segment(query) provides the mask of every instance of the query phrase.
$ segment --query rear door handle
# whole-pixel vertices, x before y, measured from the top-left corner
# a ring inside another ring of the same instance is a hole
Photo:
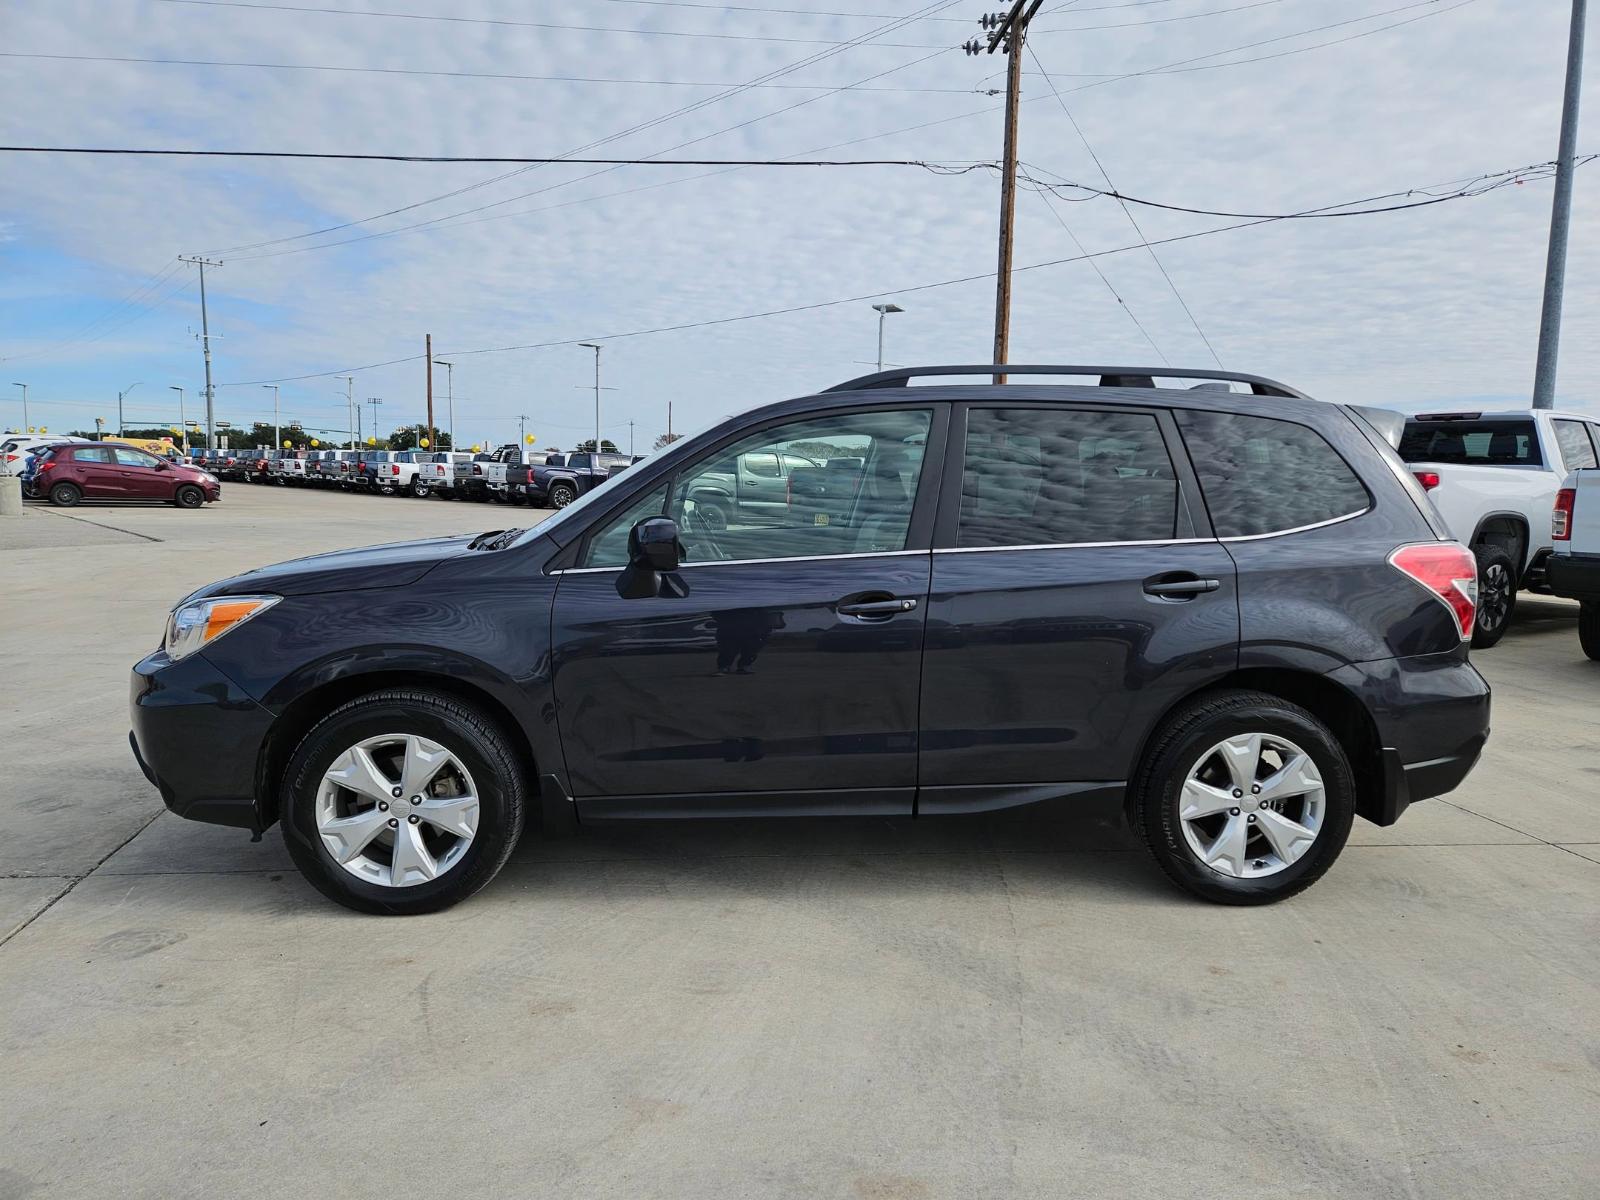
[[[1158,577],[1144,582],[1143,589],[1146,594],[1161,597],[1184,598],[1215,591],[1220,588],[1220,581],[1215,579],[1190,578],[1186,579],[1164,579]]]
[[[870,617],[885,617],[912,611],[917,607],[917,600],[912,598],[893,598],[879,600],[850,602],[842,601],[837,605],[837,612],[843,615]]]

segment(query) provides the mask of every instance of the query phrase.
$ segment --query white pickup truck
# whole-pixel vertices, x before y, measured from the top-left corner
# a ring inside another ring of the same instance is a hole
[[[1551,553],[1548,519],[1564,477],[1572,470],[1600,465],[1600,420],[1584,414],[1532,409],[1508,411],[1437,412],[1408,417],[1398,449],[1457,539],[1471,547],[1478,560],[1478,610],[1472,645],[1481,648],[1494,645],[1503,635],[1513,613],[1518,589],[1549,591],[1545,565]]]
[[[1586,467],[1568,475],[1557,495],[1552,520],[1553,553],[1548,560],[1548,579],[1552,593],[1580,601],[1579,630],[1581,648],[1589,659],[1600,661],[1600,469]]]

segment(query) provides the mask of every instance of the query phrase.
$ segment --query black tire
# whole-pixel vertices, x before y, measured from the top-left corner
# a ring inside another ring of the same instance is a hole
[[[713,533],[728,529],[729,519],[727,508],[721,500],[702,500],[696,499],[694,517],[700,528]]]
[[[1578,624],[1580,645],[1587,658],[1600,662],[1600,601],[1590,600],[1581,602]]]
[[[416,498],[423,499],[427,498],[431,490],[427,484],[423,482],[413,482],[410,489],[411,495]]]
[[[181,485],[174,494],[174,502],[178,507],[188,509],[196,509],[202,507],[205,501],[204,494],[200,488],[194,485]]]
[[[280,804],[285,843],[292,858],[310,883],[327,897],[356,911],[384,915],[414,915],[442,910],[463,900],[487,884],[503,867],[522,834],[530,797],[524,771],[511,739],[479,709],[453,697],[420,690],[390,689],[359,697],[340,706],[317,723],[298,745],[287,768]],[[437,879],[405,887],[389,887],[358,878],[335,862],[316,833],[315,814],[316,794],[323,775],[338,756],[362,739],[392,733],[418,733],[440,743],[460,758],[472,775],[480,803],[479,826],[462,860]]]
[[[81,490],[75,485],[63,482],[53,486],[48,493],[51,504],[61,507],[72,507],[78,505],[82,498]]]
[[[1130,793],[1130,814],[1136,829],[1165,873],[1183,889],[1211,902],[1234,905],[1258,905],[1285,899],[1309,887],[1331,866],[1346,844],[1355,813],[1355,784],[1346,752],[1327,726],[1308,711],[1275,695],[1231,689],[1212,693],[1181,707],[1158,729],[1137,769]],[[1323,779],[1325,812],[1314,844],[1300,859],[1273,874],[1250,878],[1231,877],[1206,865],[1188,845],[1179,816],[1179,802],[1187,776],[1207,750],[1230,736],[1252,732],[1283,736],[1309,754]]]
[[[1504,549],[1491,545],[1478,545],[1473,548],[1478,570],[1478,603],[1471,643],[1473,648],[1481,649],[1494,646],[1504,635],[1515,610],[1517,595],[1517,572],[1515,563]]]
[[[548,489],[548,499],[550,507],[560,510],[576,500],[576,491],[571,485],[563,483],[555,483]]]

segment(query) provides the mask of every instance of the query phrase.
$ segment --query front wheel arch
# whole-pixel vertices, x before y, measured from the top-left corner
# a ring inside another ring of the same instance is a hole
[[[258,754],[255,788],[260,830],[265,830],[280,819],[279,807],[284,773],[297,746],[320,720],[348,702],[368,694],[395,689],[424,690],[451,696],[479,709],[499,727],[515,747],[531,789],[539,778],[538,760],[528,736],[509,708],[490,692],[453,676],[406,669],[402,671],[380,671],[332,680],[296,697],[274,721]]]

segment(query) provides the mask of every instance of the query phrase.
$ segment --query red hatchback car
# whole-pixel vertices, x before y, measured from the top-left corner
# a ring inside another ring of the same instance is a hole
[[[205,502],[220,500],[221,485],[215,476],[194,466],[168,460],[127,445],[80,443],[55,446],[41,453],[32,478],[35,493],[60,506],[73,506],[83,499],[163,500],[184,508],[200,508]]]

